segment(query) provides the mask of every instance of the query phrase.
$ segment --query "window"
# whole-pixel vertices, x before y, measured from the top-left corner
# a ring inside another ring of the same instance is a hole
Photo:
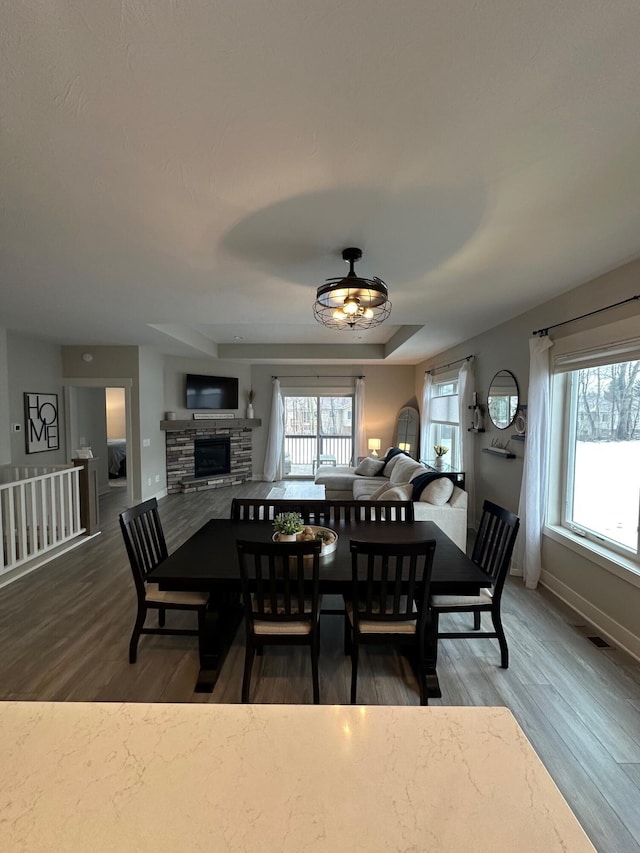
[[[637,561],[639,552],[640,484],[640,360],[595,364],[592,357],[590,365],[556,378],[556,390],[564,410],[564,441],[562,446],[563,470],[561,524],[579,535],[596,542],[607,549]]]
[[[450,466],[457,470],[459,466],[459,457],[460,435],[458,400],[458,383],[457,379],[433,382],[431,405],[430,409],[432,425],[431,438],[431,445],[423,455],[426,460],[433,458],[433,445],[442,445],[448,448],[449,452],[447,461]]]
[[[291,393],[285,391],[283,395],[285,426],[284,446],[285,476],[308,476],[314,474],[318,464],[325,462],[332,464],[345,465],[351,464],[353,453],[353,395],[312,394],[303,392]]]

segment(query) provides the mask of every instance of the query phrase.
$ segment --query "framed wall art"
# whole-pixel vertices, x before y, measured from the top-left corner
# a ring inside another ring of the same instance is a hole
[[[24,393],[25,413],[25,430],[26,450],[27,454],[55,450],[59,449],[58,394]]]

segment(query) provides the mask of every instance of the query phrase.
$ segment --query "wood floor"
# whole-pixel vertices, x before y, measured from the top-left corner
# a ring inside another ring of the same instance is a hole
[[[618,649],[599,649],[587,638],[595,632],[543,590],[526,591],[516,579],[508,580],[502,610],[511,658],[509,670],[500,670],[498,644],[492,640],[441,641],[438,669],[443,696],[431,704],[458,705],[502,705],[510,708],[600,853],[640,853],[640,664]],[[116,515],[123,508],[127,490],[113,489],[101,500],[102,534],[26,577],[0,590],[0,699],[72,701],[239,702],[244,652],[241,627],[212,695],[193,693],[198,667],[196,644],[194,638],[145,636],[141,639],[137,665],[128,665],[127,649],[135,612],[135,594]],[[251,699],[255,702],[306,703],[311,701],[310,663],[306,649],[269,649],[254,664]],[[170,552],[211,516],[226,517],[232,496],[265,496],[274,484],[255,483],[201,493],[168,497],[159,504]],[[418,686],[408,665],[397,653],[364,649],[358,682],[360,703],[366,704],[418,704]],[[321,702],[331,704],[349,702],[350,661],[342,655],[342,618],[323,616],[320,673]],[[168,613],[167,620],[187,624],[188,615]],[[459,622],[470,617],[450,617]]]

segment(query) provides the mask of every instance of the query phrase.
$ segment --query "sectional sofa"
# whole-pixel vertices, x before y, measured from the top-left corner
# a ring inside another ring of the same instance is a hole
[[[416,520],[433,520],[462,550],[466,550],[467,528],[467,493],[447,476],[439,473],[408,456],[396,448],[389,448],[384,458],[366,457],[357,467],[324,465],[319,467],[315,476],[315,483],[325,486],[326,499],[385,500],[411,500],[415,502],[414,512]]]

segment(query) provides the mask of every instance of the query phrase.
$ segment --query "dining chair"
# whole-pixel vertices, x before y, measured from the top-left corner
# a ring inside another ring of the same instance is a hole
[[[169,556],[158,511],[157,500],[153,498],[119,514],[119,521],[134,580],[137,596],[137,613],[129,648],[129,662],[133,664],[137,659],[137,648],[141,634],[157,634],[199,636],[200,647],[202,643],[205,612],[209,599],[208,593],[196,591],[161,591],[157,584],[148,582],[147,575]],[[175,610],[196,611],[198,619],[198,629],[165,628],[165,610]],[[158,610],[158,627],[145,627],[146,618],[149,610]]]
[[[350,599],[346,599],[345,637],[350,647],[352,664],[351,703],[356,704],[359,651],[361,644],[391,644],[404,647],[413,645],[417,654],[417,674],[421,705],[428,704],[425,664],[425,633],[428,617],[428,604],[433,561],[436,544],[435,539],[414,543],[387,543],[351,540],[350,547],[352,558],[352,589]]]
[[[498,638],[501,654],[501,668],[508,668],[508,648],[501,617],[501,601],[503,589],[520,523],[517,515],[485,499],[481,519],[472,554],[471,559],[491,576],[492,587],[481,589],[479,595],[462,596],[444,595],[431,595],[430,606],[438,639],[481,638]],[[474,631],[439,632],[439,614],[470,612],[474,614]],[[494,628],[493,632],[480,632],[482,612],[490,612]]]
[[[327,501],[321,500],[292,500],[281,498],[277,499],[261,498],[233,498],[231,505],[230,517],[231,521],[256,522],[273,521],[276,515],[286,512],[298,512],[306,524],[323,524],[327,514]]]
[[[314,704],[319,704],[319,679],[318,672],[320,597],[319,592],[319,560],[322,543],[318,540],[292,543],[278,543],[237,540],[237,546],[246,629],[245,660],[242,688],[242,703],[249,702],[251,674],[255,652],[267,645],[306,645],[310,646]]]
[[[327,500],[328,522],[385,521],[414,522],[414,503],[410,501],[401,501],[391,500],[387,501],[347,500]]]

